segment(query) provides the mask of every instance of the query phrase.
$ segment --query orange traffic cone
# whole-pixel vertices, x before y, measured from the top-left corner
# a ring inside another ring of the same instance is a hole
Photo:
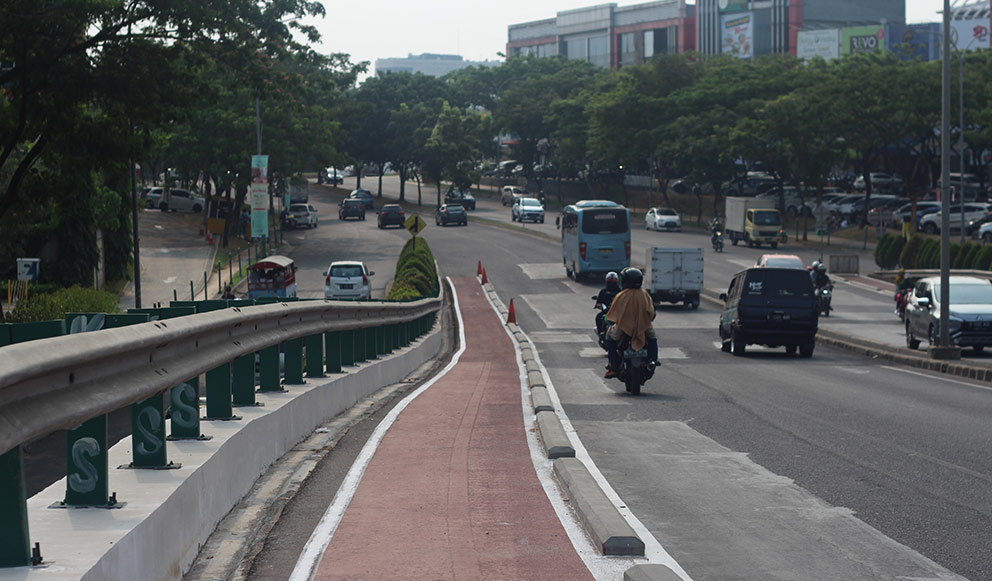
[[[488,282],[486,271],[483,267],[482,271],[482,275],[481,284],[487,284]]]
[[[512,324],[510,323],[516,324],[515,310],[514,308],[513,299],[511,298],[508,309],[507,324]]]
[[[477,272],[477,276],[481,276],[482,272],[483,268],[482,270],[481,259],[479,262],[478,260]]]

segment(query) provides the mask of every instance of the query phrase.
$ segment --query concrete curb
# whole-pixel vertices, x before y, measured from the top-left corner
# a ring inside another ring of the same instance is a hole
[[[630,526],[622,517],[592,477],[582,462],[574,458],[564,458],[555,461],[554,468],[556,474],[568,492],[581,519],[604,555],[622,556],[644,556],[645,546]]]
[[[546,451],[546,457],[554,461],[553,466],[556,477],[567,492],[576,511],[588,534],[599,547],[603,555],[620,556],[644,556],[645,545],[600,487],[584,463],[575,458],[576,453],[557,413],[546,384],[541,366],[535,356],[533,345],[519,326],[513,323],[506,324],[517,345],[526,374],[541,441]],[[507,312],[491,283],[482,286],[489,299],[504,317]],[[667,581],[667,577],[658,577],[658,581]]]
[[[634,566],[624,571],[623,581],[682,581],[682,579],[667,566],[659,564],[643,564]]]

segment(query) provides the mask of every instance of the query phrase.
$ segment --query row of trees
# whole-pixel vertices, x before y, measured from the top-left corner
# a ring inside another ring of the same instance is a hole
[[[876,264],[883,269],[940,269],[940,239],[915,235],[907,239],[902,236],[887,233],[879,242],[874,253]],[[969,241],[963,244],[951,243],[949,250],[952,269],[989,270],[992,265],[992,245]]]
[[[550,162],[556,174],[594,176],[622,184],[624,174],[651,175],[663,184],[679,176],[719,193],[722,184],[757,166],[816,191],[836,168],[897,171],[919,186],[932,184],[938,155],[940,64],[901,60],[889,53],[860,54],[828,62],[801,62],[787,55],[741,60],[692,54],[660,56],[641,66],[609,71],[569,59],[510,58],[500,67],[462,69],[441,79],[395,72],[356,83],[367,67],[343,54],[320,54],[313,49],[320,37],[299,19],[323,14],[323,4],[301,0],[205,0],[191,4],[82,2],[71,6],[49,0],[17,0],[0,4],[0,271],[11,277],[15,256],[56,256],[43,273],[56,282],[90,284],[97,255],[97,230],[102,231],[109,278],[127,278],[130,270],[132,177],[137,163],[148,174],[174,167],[185,183],[199,178],[207,193],[227,199],[237,212],[248,188],[248,160],[259,148],[269,156],[271,181],[331,165],[392,165],[402,176],[435,182],[439,201],[442,180],[462,186],[478,181],[480,168],[498,156],[499,134],[514,137],[513,157],[530,173],[535,161]],[[988,51],[969,54],[965,64],[966,140],[973,152],[989,149],[992,69]]]

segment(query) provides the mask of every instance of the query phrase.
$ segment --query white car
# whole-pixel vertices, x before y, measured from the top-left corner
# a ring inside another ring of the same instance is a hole
[[[325,299],[371,299],[371,286],[370,277],[374,275],[362,261],[336,261],[331,263],[325,275],[325,286],[324,293]]]
[[[517,221],[521,222],[528,221],[544,223],[545,215],[544,208],[538,199],[534,198],[524,197],[518,199],[514,204],[511,210],[511,221]]]
[[[652,230],[658,231],[663,230],[681,231],[682,227],[682,220],[680,214],[675,210],[671,208],[650,208],[645,217],[645,229]]]
[[[895,175],[879,172],[871,172],[870,177],[873,189],[882,190],[889,190],[895,193],[901,193],[904,185],[903,180],[899,177]],[[866,189],[866,183],[863,175],[859,175],[853,182],[853,186],[855,190],[862,191]]]
[[[317,210],[311,205],[303,203],[299,204],[291,204],[289,209],[294,221],[294,227],[299,228],[303,227],[312,228],[316,228],[318,223]]]
[[[967,224],[973,220],[982,218],[992,210],[992,205],[983,203],[966,203],[964,206],[963,220],[960,207],[953,207],[949,217],[949,223],[951,230],[960,230],[963,224]],[[919,220],[918,229],[928,234],[938,234],[940,230],[942,218],[942,212],[938,211],[924,216],[923,218]]]
[[[172,188],[164,190],[158,203],[158,208],[163,211],[178,211],[198,213],[202,212],[205,205],[205,199],[201,196],[188,190]]]

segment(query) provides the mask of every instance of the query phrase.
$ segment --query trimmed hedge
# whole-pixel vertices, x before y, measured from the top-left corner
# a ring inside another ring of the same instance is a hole
[[[429,296],[436,296],[439,290],[437,274],[433,256],[426,241],[415,237],[406,243],[400,253],[396,266],[393,284],[386,298],[390,300],[413,300]]]
[[[120,313],[119,298],[114,293],[77,286],[68,288],[62,288],[50,293],[30,295],[27,300],[20,302],[14,310],[8,314],[8,321],[13,323],[47,321],[51,320],[64,319],[67,312]]]

